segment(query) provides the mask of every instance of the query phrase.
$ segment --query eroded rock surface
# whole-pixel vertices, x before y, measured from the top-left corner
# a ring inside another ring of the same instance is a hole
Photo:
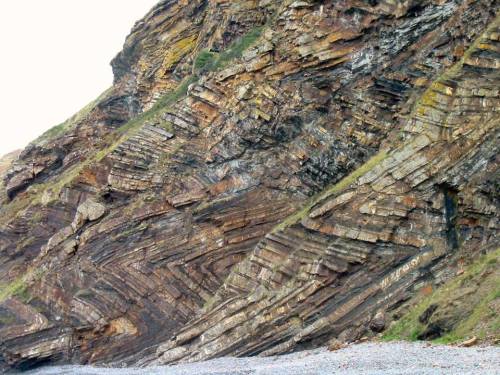
[[[425,285],[439,283],[453,275],[456,259],[468,259],[497,246],[498,221],[499,37],[498,3],[491,1],[168,1],[162,1],[135,25],[121,53],[114,59],[115,85],[58,131],[47,134],[24,150],[5,176],[6,197],[0,215],[0,316],[0,359],[8,366],[24,368],[47,362],[146,365],[198,360],[230,355],[278,354],[327,343],[331,339],[348,342],[384,328],[383,313],[401,304]]]

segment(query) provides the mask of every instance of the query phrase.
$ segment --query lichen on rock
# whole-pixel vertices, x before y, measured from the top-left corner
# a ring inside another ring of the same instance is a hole
[[[15,285],[21,279],[30,299],[9,291],[0,306],[10,318],[0,325],[0,365],[23,369],[47,362],[118,365],[146,365],[193,361],[218,357],[280,354],[331,343],[335,348],[389,328],[396,311],[421,292],[453,278],[463,264],[496,247],[498,242],[498,154],[499,104],[498,3],[493,1],[247,1],[163,0],[135,25],[121,52],[112,62],[115,78],[114,86],[66,126],[27,147],[2,175],[4,194],[0,209],[0,285]],[[21,277],[36,269],[36,277]]]

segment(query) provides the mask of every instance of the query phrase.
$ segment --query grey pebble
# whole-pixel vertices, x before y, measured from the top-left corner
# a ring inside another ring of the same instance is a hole
[[[448,346],[430,345],[421,343],[393,342],[395,343],[365,343],[351,346],[331,353],[325,348],[272,357],[232,358],[223,358],[197,363],[190,363],[171,366],[137,369],[123,369],[97,368],[86,366],[73,366],[47,367],[29,372],[30,375],[140,375],[144,374],[159,375],[320,375],[342,374],[351,375],[375,375],[416,374],[422,375],[433,374],[463,374],[500,375],[500,347],[490,347],[461,348]]]

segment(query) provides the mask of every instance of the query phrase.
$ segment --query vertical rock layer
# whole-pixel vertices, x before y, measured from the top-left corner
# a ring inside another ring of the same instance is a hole
[[[343,341],[354,340],[376,325],[383,313],[406,300],[426,284],[436,284],[452,276],[457,258],[471,258],[497,246],[498,219],[499,39],[498,5],[492,1],[177,1],[162,1],[132,29],[123,50],[113,61],[115,85],[72,119],[29,145],[6,174],[0,221],[0,354],[5,365],[23,368],[49,362],[150,364],[203,359],[226,355],[276,354],[322,344],[334,336]]]

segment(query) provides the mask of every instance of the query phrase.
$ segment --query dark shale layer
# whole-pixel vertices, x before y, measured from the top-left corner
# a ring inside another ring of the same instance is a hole
[[[24,369],[44,364],[150,365],[209,359],[217,357],[279,354],[322,345],[332,339],[349,342],[385,329],[384,317],[425,288],[432,288],[453,277],[462,265],[498,248],[500,91],[500,23],[498,1],[404,0],[281,1],[273,0],[163,0],[133,27],[122,52],[112,61],[115,85],[75,116],[37,139],[2,173],[0,219],[0,366]]]

